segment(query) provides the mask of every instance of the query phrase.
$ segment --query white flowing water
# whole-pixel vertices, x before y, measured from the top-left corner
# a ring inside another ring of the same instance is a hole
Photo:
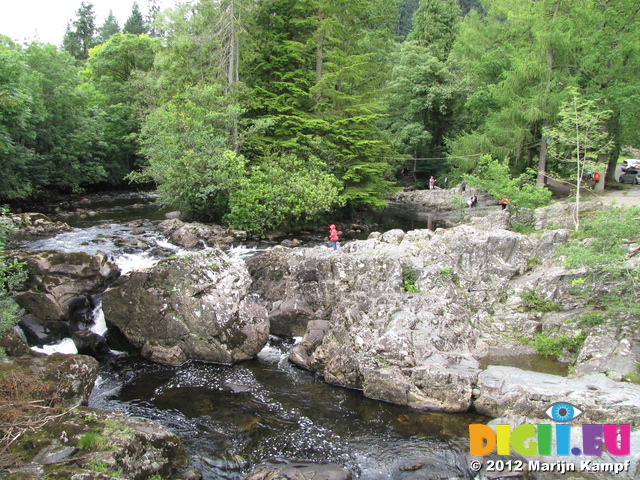
[[[126,414],[159,422],[176,433],[182,440],[190,456],[191,466],[201,471],[205,480],[241,480],[261,463],[289,461],[335,462],[349,469],[355,478],[373,480],[472,479],[464,459],[468,446],[464,437],[470,423],[482,422],[482,418],[472,415],[454,415],[419,411],[365,398],[361,392],[329,385],[313,374],[299,369],[288,361],[288,352],[300,339],[272,338],[254,360],[231,366],[191,361],[179,366],[153,364],[122,352],[113,352],[113,360],[103,363],[89,402],[93,408],[121,411]],[[42,250],[82,251],[91,254],[102,251],[125,273],[152,266],[165,256],[182,254],[187,251],[169,243],[151,221],[162,217],[145,204],[144,215],[134,208],[125,211],[108,207],[101,214],[77,223],[74,229],[51,238],[25,242],[23,249]],[[244,258],[259,254],[270,247],[238,243],[226,251],[231,257]],[[108,327],[98,300],[93,311],[92,332],[105,336]],[[45,353],[77,353],[71,338],[36,350]],[[317,248],[329,248],[319,240],[309,246]],[[133,226],[130,222],[144,217],[143,225]]]

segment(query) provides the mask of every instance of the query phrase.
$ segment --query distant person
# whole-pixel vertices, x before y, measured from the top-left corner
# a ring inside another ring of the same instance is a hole
[[[331,225],[330,226],[330,231],[329,238],[333,245],[333,250],[336,251],[337,249],[337,243],[339,239],[338,234],[338,232],[335,225],[333,224]]]
[[[447,189],[448,189],[449,180],[448,176],[445,176],[444,183],[444,188]]]
[[[502,210],[505,210],[508,204],[508,198],[509,197],[505,196],[499,201],[499,203],[502,207]]]
[[[461,191],[464,192],[466,191],[466,183],[467,182],[463,181],[461,183]]]
[[[433,190],[435,185],[435,179],[432,175],[429,180],[430,190]]]
[[[477,195],[475,194],[473,194],[468,202],[469,207],[472,208],[477,206]]]

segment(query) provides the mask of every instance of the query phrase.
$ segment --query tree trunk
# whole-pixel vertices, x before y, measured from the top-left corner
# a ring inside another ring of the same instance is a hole
[[[598,163],[601,163],[605,165],[605,171],[599,173],[601,174],[599,179],[596,183],[594,187],[595,193],[599,194],[603,194],[605,186],[605,178],[609,169],[608,163],[607,154],[602,154],[598,154],[598,160],[597,158]],[[614,168],[615,171],[615,165]]]
[[[543,135],[540,142],[540,154],[538,166],[537,184],[540,186],[544,186],[547,182],[546,173],[546,168],[547,146],[547,138]]]

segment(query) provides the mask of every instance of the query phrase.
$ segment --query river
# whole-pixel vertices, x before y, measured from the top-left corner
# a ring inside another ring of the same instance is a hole
[[[361,392],[329,385],[316,375],[293,366],[286,357],[297,339],[272,338],[256,359],[231,366],[192,361],[179,366],[153,364],[131,354],[116,352],[102,361],[100,374],[88,405],[99,409],[121,411],[131,416],[157,421],[180,436],[191,458],[191,466],[201,471],[205,480],[222,479],[239,480],[261,463],[288,460],[337,463],[351,470],[355,479],[470,479],[466,464],[468,424],[485,423],[488,419],[472,414],[447,414],[421,411],[365,398]],[[52,249],[93,253],[100,250],[112,257],[124,272],[152,265],[161,257],[186,251],[170,244],[155,228],[154,223],[166,214],[154,204],[154,194],[121,194],[87,204],[75,214],[62,217],[74,229],[51,238],[25,242],[23,247],[30,250]],[[387,212],[376,216],[379,230],[425,228],[439,222],[431,215],[392,206]],[[240,257],[258,254],[270,245],[254,243],[232,245],[227,253]],[[96,307],[94,331],[103,333],[106,328],[100,309]],[[320,236],[307,239],[305,245],[315,248],[329,247]],[[47,352],[69,349],[69,341],[60,345],[44,347]],[[142,246],[133,248],[121,239],[137,239]]]

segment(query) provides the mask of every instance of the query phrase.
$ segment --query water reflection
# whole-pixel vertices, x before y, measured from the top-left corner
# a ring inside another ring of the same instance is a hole
[[[271,342],[271,351],[255,360],[232,366],[190,362],[180,367],[163,366],[139,362],[120,371],[105,369],[89,403],[97,408],[123,411],[131,415],[153,419],[168,426],[182,438],[191,456],[193,466],[203,471],[205,479],[240,479],[259,464],[280,459],[338,463],[350,469],[357,478],[377,479],[390,478],[469,478],[463,458],[468,449],[465,439],[469,423],[487,422],[485,418],[469,414],[457,415],[425,412],[364,398],[360,392],[328,385],[321,379],[288,363],[285,356],[292,342]]]

